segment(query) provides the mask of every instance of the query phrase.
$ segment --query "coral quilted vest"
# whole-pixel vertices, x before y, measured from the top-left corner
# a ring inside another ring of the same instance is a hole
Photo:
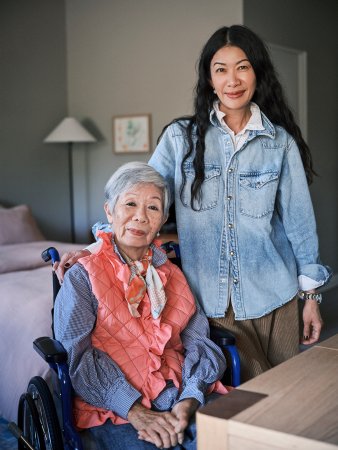
[[[165,287],[167,298],[167,303],[160,317],[156,320],[151,316],[149,299],[147,293],[138,308],[141,317],[137,318],[131,317],[124,294],[129,280],[129,269],[127,265],[123,264],[110,243],[111,233],[101,235],[104,242],[99,253],[83,258],[79,261],[85,268],[88,273],[94,294],[98,301],[97,321],[92,333],[92,345],[108,354],[118,365],[125,375],[129,383],[142,393],[142,404],[149,408],[152,402],[166,386],[166,380],[172,380],[178,389],[181,385],[182,377],[183,354],[184,350],[180,337],[181,332],[185,328],[196,309],[194,298],[183,274],[175,265],[168,261],[156,269]],[[76,425],[80,428],[87,428],[102,424],[109,418],[116,424],[127,422],[110,411],[87,404],[77,396],[74,403],[74,413]]]

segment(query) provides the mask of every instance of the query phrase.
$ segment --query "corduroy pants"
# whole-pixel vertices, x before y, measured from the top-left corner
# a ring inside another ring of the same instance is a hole
[[[255,319],[245,320],[235,320],[233,309],[231,303],[225,317],[219,318],[209,318],[210,324],[216,327],[227,329],[235,335],[236,339],[236,345],[239,352],[241,363],[241,383],[245,382],[271,368],[283,362],[299,353],[299,345],[300,341],[299,328],[299,316],[297,298],[294,299],[263,317]]]

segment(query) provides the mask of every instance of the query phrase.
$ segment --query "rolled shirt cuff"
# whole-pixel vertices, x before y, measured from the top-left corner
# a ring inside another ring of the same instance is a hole
[[[323,282],[319,282],[312,279],[304,275],[299,275],[298,278],[299,290],[303,291],[307,291],[314,290],[319,287],[323,285]]]
[[[191,378],[185,382],[185,386],[179,397],[178,401],[181,401],[188,398],[193,398],[200,402],[201,406],[205,404],[205,394],[208,388],[208,384],[202,381],[197,379]]]
[[[317,264],[309,264],[300,268],[298,277],[299,289],[306,291],[318,288],[326,284],[330,279],[332,275],[332,271],[331,268],[325,265]]]
[[[136,389],[127,383],[123,383],[123,385],[119,389],[112,392],[112,399],[106,398],[106,405],[111,404],[110,409],[119,416],[124,419],[128,420],[127,418],[129,411],[135,402],[141,398],[142,396]]]

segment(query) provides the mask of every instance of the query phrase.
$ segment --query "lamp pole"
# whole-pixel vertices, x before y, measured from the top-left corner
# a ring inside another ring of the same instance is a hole
[[[74,142],[78,143],[80,142],[84,143],[89,142],[96,142],[95,137],[88,132],[81,124],[79,121],[72,117],[66,117],[61,122],[44,140],[45,143],[68,143],[68,160],[69,180],[70,202],[70,208],[71,218],[70,216],[71,239],[74,244],[75,240],[74,198],[73,168],[73,156],[72,151]]]
[[[68,142],[68,157],[69,177],[69,181],[70,201],[71,223],[71,242],[75,244],[75,232],[74,213],[74,196],[73,175],[73,167],[72,148],[73,144],[72,142]]]

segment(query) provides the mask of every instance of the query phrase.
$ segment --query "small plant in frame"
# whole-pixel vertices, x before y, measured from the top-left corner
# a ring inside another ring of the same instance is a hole
[[[117,116],[113,117],[113,135],[114,153],[142,153],[150,152],[150,114],[141,114],[139,115]]]

